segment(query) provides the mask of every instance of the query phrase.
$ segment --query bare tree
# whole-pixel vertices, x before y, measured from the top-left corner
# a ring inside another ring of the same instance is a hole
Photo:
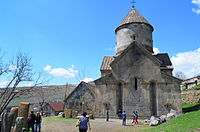
[[[66,82],[64,95],[64,100],[67,98],[69,90],[67,89],[69,89],[69,85],[68,82]]]
[[[46,92],[46,91],[48,87],[43,85],[46,84],[52,79],[50,78],[46,78],[43,74],[42,72],[38,72],[40,73],[38,74],[36,79],[33,79],[37,81],[34,82],[34,86],[31,87],[27,90],[29,91],[25,91],[26,93],[29,92],[33,92],[35,96],[36,98],[37,96],[38,106],[39,104],[39,108],[41,111],[43,115],[43,106],[49,101],[49,97],[48,94],[50,93]]]
[[[175,77],[180,78],[178,79],[185,80],[186,78],[186,77],[184,73],[180,71],[179,71],[175,73]]]
[[[4,111],[10,102],[18,95],[23,94],[24,90],[23,92],[24,89],[20,90],[17,89],[17,86],[22,83],[25,82],[30,82],[35,83],[34,85],[34,86],[37,85],[39,78],[35,80],[35,82],[33,80],[33,75],[31,63],[31,58],[27,55],[21,52],[18,52],[16,56],[13,58],[11,62],[5,62],[5,56],[0,51],[0,76],[1,80],[6,80],[6,86],[2,87],[0,91],[0,114]]]
[[[94,80],[92,78],[88,78],[88,74],[89,76],[88,72],[87,72],[85,67],[82,69],[78,70],[78,73],[76,73],[76,80],[80,83],[82,81],[91,82]]]
[[[86,71],[85,66],[84,68],[79,70],[79,71],[76,75],[76,79],[79,83],[80,82],[85,79],[86,75]]]
[[[38,87],[40,88],[34,89],[36,90],[35,93],[37,96],[37,97],[39,104],[42,115],[43,113],[43,108],[45,104],[49,101],[48,93],[46,93],[46,88],[49,88],[44,86],[42,87]]]

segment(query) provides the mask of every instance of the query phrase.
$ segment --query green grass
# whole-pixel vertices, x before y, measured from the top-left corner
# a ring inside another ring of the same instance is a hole
[[[44,117],[43,120],[46,120],[44,121],[48,123],[53,122],[63,122],[64,121],[65,122],[74,120],[78,120],[74,118],[66,118],[55,116],[51,116],[53,117]]]
[[[197,85],[192,88],[200,88],[200,84]]]
[[[198,129],[199,131],[200,125],[200,111],[194,111],[196,112],[192,112],[184,114],[174,119],[167,121],[167,122],[155,127],[153,127],[150,129],[145,130],[144,132],[191,132]]]
[[[192,107],[199,104],[199,103],[190,104],[186,103],[182,103],[182,108],[187,108]]]

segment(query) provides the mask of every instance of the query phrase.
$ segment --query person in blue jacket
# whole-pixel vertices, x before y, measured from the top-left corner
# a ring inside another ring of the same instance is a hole
[[[89,117],[86,117],[87,113],[85,112],[83,112],[83,117],[78,121],[80,121],[79,132],[87,132],[88,128],[89,128],[90,131],[91,129],[89,119]]]
[[[123,111],[122,116],[122,125],[125,126],[126,125],[126,121],[127,113],[126,115],[125,111]]]

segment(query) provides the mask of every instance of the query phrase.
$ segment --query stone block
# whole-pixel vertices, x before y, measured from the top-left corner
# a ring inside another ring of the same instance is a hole
[[[64,111],[65,117],[70,118],[72,118],[72,109],[65,109]]]

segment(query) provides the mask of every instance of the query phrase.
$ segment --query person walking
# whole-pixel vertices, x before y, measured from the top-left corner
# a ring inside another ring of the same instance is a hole
[[[123,111],[122,116],[122,125],[125,126],[126,125],[126,121],[127,113],[126,115],[125,111]]]
[[[34,130],[34,126],[36,117],[34,113],[33,112],[32,110],[31,113],[28,117],[27,122],[28,125],[27,132],[29,132],[29,131],[31,127],[32,132],[36,132]]]
[[[133,120],[132,122],[134,125],[135,121],[135,111],[133,111]]]
[[[138,124],[138,115],[136,110],[134,113],[134,124]]]
[[[122,110],[120,108],[117,112],[118,118],[121,119],[122,119]]]
[[[83,114],[83,117],[79,119],[80,123],[79,128],[79,132],[87,132],[88,128],[89,128],[90,131],[91,129],[90,122],[89,121],[89,117],[86,117],[87,113],[85,112],[83,112],[82,116]]]
[[[38,113],[37,111],[36,117],[35,130],[35,132],[41,132],[41,126],[42,118],[39,111]]]

